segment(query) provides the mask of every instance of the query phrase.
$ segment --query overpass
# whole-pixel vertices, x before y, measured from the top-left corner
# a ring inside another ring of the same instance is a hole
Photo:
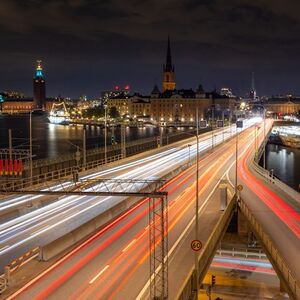
[[[299,213],[300,209],[300,195],[295,191],[277,179],[268,171],[259,166],[257,162],[262,154],[264,141],[262,129],[257,137],[257,141],[260,146],[259,155],[255,155],[256,150],[254,142],[249,145],[239,159],[239,166],[238,170],[239,182],[243,187],[243,191],[238,194],[238,212],[242,214],[246,219],[251,229],[259,240],[275,270],[280,279],[282,287],[287,291],[291,299],[300,299],[300,267],[298,263],[300,256],[300,217]],[[195,273],[192,269],[177,298],[182,300],[196,298],[195,293]],[[205,274],[207,266],[211,260],[211,254],[207,255],[204,250],[199,259],[199,266],[201,271],[199,281],[201,282]],[[232,169],[227,172],[227,177],[233,189],[235,180],[235,173]],[[214,243],[212,243],[210,251],[214,251]],[[268,132],[273,123],[269,122],[268,127]],[[215,234],[211,234],[213,239]]]

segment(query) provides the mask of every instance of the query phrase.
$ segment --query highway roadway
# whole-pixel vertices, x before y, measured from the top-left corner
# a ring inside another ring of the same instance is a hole
[[[57,201],[19,217],[13,219],[0,225],[0,269],[16,258],[36,247],[45,245],[92,219],[98,215],[124,200],[124,198],[118,197],[65,196]],[[106,170],[87,175],[82,179],[109,178],[159,179],[181,165],[187,164],[190,158],[196,157],[196,144],[189,141],[192,145],[190,148],[185,144],[143,158]],[[9,209],[20,204],[20,202],[26,203],[36,197],[42,198],[46,196],[37,195],[33,196],[24,195],[2,202],[0,209],[4,210]],[[199,149],[203,152],[211,148],[211,134],[204,134],[199,143]],[[215,131],[214,140],[215,145],[230,138],[231,132],[227,129],[223,136],[222,130]],[[255,122],[255,120],[247,121],[249,126]],[[236,128],[232,126],[232,132]],[[66,186],[71,182],[65,182]]]
[[[255,149],[253,143],[242,156],[239,161],[239,171],[238,175],[239,183],[243,185],[243,190],[241,196],[257,219],[267,235],[268,234],[288,265],[299,285],[300,282],[300,205],[300,196],[292,197],[285,191],[278,188],[272,183],[266,180],[255,172],[252,165]],[[233,186],[235,180],[235,171],[233,167],[229,173],[230,180]],[[261,128],[258,139],[260,144],[263,140],[263,130]],[[266,124],[267,130],[271,125],[271,121],[267,119]]]
[[[43,273],[35,278],[10,298],[33,299],[146,299],[149,291],[149,247],[148,206],[147,199],[145,199],[101,230],[88,240],[76,248]],[[180,286],[193,263],[193,257],[190,243],[194,236],[195,168],[194,164],[166,184],[166,189],[169,193],[169,249],[170,299],[174,298]],[[235,155],[235,140],[233,139],[214,149],[214,152],[202,157],[199,163],[200,177],[199,187],[200,193],[200,237],[204,243],[221,214],[219,210],[218,186],[219,182],[234,163]],[[164,157],[155,159],[156,167],[161,170],[188,160],[188,149],[185,147]],[[240,135],[240,152],[244,151],[253,142],[253,130],[249,129]],[[211,146],[210,141],[200,141],[201,148],[206,143],[207,149]],[[141,166],[135,169],[142,169],[141,175],[150,169],[147,165],[145,170]],[[195,156],[195,144],[191,148],[191,155]],[[152,175],[156,172],[152,165],[150,170]],[[216,140],[224,138],[221,132]],[[6,237],[10,237],[6,231]],[[171,155],[170,159],[165,158]]]

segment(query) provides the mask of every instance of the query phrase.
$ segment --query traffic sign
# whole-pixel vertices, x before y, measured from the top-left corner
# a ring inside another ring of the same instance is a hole
[[[202,128],[206,128],[207,127],[207,123],[206,120],[201,120],[199,123],[199,127]]]
[[[237,188],[238,191],[242,191],[243,190],[243,186],[242,185],[238,185]]]
[[[224,123],[223,120],[217,120],[217,127],[220,128],[224,127]]]
[[[239,128],[243,128],[243,121],[237,121],[236,123],[236,127]]]
[[[194,240],[191,242],[191,246],[192,250],[196,251],[200,251],[202,248],[202,244],[200,240]]]

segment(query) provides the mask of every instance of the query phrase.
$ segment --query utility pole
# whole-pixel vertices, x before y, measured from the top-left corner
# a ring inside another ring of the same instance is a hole
[[[266,117],[265,112],[265,108],[263,105],[263,123],[264,137],[263,148],[264,146],[263,153],[263,167],[265,170],[266,166],[266,152],[265,154],[266,143],[265,138],[266,140],[265,124],[265,119]]]
[[[12,130],[10,129],[8,129],[9,141],[9,159],[12,160]]]
[[[104,147],[105,149],[104,148],[105,156],[105,165],[107,162],[107,105],[105,105],[105,123],[104,138]]]
[[[126,132],[125,128],[126,129],[125,125],[122,124],[121,127],[121,152],[122,158],[125,158],[126,156]]]
[[[30,111],[29,128],[30,126],[29,132],[30,151],[30,185],[32,185],[33,169],[33,164],[32,157],[33,159],[32,155],[33,157],[32,148],[32,111]]]
[[[198,108],[197,106],[196,113],[196,139],[197,143],[196,152],[196,184],[195,213],[195,240],[198,240],[199,236],[199,232],[198,234],[199,228],[199,135],[198,137],[199,131],[199,123]],[[198,256],[198,252],[194,251],[195,267],[196,287],[196,300],[198,300],[199,282],[199,271]]]
[[[222,110],[222,114],[223,128],[223,144],[224,142],[224,126],[225,128],[224,124],[225,126],[224,121],[224,110]]]
[[[85,171],[86,165],[86,130],[84,127],[83,132],[83,148],[82,146],[83,150],[83,168]]]
[[[159,128],[160,130],[160,147],[163,146],[163,139],[162,141],[163,137],[163,129],[161,124]]]
[[[235,176],[235,192],[237,196],[237,188],[238,182],[237,184],[238,178],[238,128],[236,124],[236,161]]]
[[[230,121],[229,119],[230,125],[230,139],[232,136],[232,111],[230,108]]]
[[[189,154],[189,159],[188,157],[189,161],[188,162],[188,166],[192,165],[191,164],[190,150],[190,149],[192,145],[190,144],[188,144]]]
[[[212,139],[212,153],[214,149],[214,129],[213,125],[214,119],[214,108],[212,105],[212,116],[211,125]]]

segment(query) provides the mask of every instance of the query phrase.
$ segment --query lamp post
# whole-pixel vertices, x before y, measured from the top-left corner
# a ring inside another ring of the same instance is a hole
[[[265,126],[266,120],[266,109],[263,104],[259,104],[256,106],[259,106],[263,108],[263,135],[264,139],[263,144],[263,167],[265,170],[266,164],[266,156],[265,152],[266,140],[265,142],[266,136],[266,124]]]
[[[29,126],[29,139],[30,147],[29,145],[30,155],[29,153],[30,157],[30,185],[32,185],[33,170],[33,166],[32,155],[33,157],[32,148],[32,111],[30,111]]]
[[[235,176],[235,191],[236,195],[237,195],[238,177],[238,128],[236,123],[236,161]]]
[[[190,152],[191,144],[188,144],[189,152],[189,165],[188,163],[189,167],[191,163],[190,155]]]
[[[83,152],[83,168],[85,171],[86,165],[86,130],[84,127],[83,132],[83,146],[82,144]]]
[[[105,123],[104,127],[105,125],[104,132],[104,150],[105,154],[104,152],[105,158],[105,165],[107,162],[107,104],[104,105],[105,113]]]
[[[255,125],[254,129],[255,127],[255,161],[257,158],[257,130],[258,128],[256,124]]]
[[[211,124],[212,138],[212,153],[214,149],[214,129],[213,125],[214,119],[214,107],[212,107],[212,115]]]
[[[198,110],[198,106],[196,109],[196,134],[187,133],[187,134],[195,136],[196,138],[197,145],[196,146],[196,182],[195,213],[195,240],[199,240],[199,123]],[[198,252],[194,250],[194,257],[195,277],[195,286],[197,292],[196,295],[196,300],[198,300],[199,282],[199,273],[198,256]],[[188,145],[190,152],[190,146],[192,145]],[[190,153],[189,151],[189,155],[190,157]]]
[[[223,136],[223,143],[224,141],[224,111],[223,109],[222,114],[223,128],[223,132],[222,130]]]
[[[199,232],[199,219],[198,221],[199,215],[199,185],[199,138],[198,133],[199,135],[199,123],[198,108],[197,106],[196,113],[196,123],[197,121],[196,130],[196,138],[197,142],[196,153],[196,192],[195,219],[195,240],[198,240],[199,235],[198,230]],[[199,282],[199,271],[198,256],[198,252],[195,251],[195,266],[196,286],[196,300],[198,300]]]
[[[264,138],[264,142],[263,146],[264,144],[263,159],[263,166],[264,170],[266,166],[266,156],[265,151],[266,143],[265,141],[266,137],[265,126],[266,110],[264,106],[263,107],[263,122]]]

